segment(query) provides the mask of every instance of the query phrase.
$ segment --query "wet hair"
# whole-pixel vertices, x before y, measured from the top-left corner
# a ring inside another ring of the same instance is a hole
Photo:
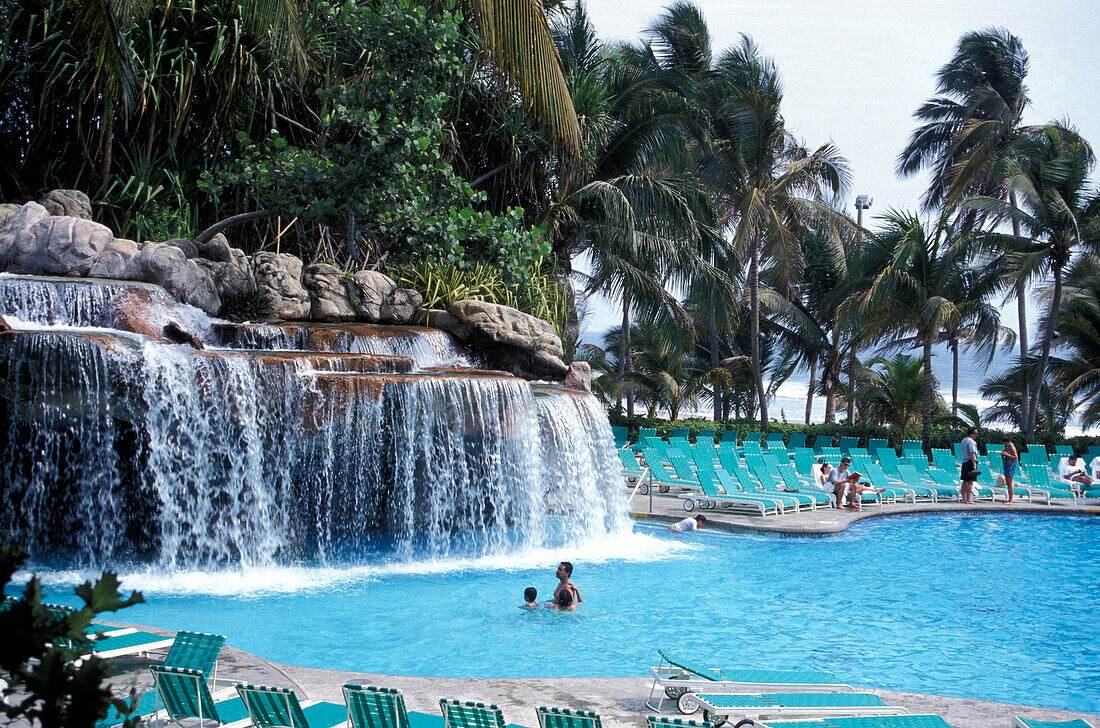
[[[534,587],[527,587],[524,592],[524,598],[526,602],[532,602],[536,600],[537,596],[537,589]]]
[[[695,520],[700,524],[705,524],[707,521],[706,517],[702,515],[697,515],[696,517],[695,515]]]
[[[562,561],[560,565],[563,567],[567,576],[571,576],[573,570],[573,566],[570,562],[566,561]]]
[[[570,607],[573,603],[573,595],[571,590],[567,588],[560,590],[555,601],[557,606],[560,608],[565,608]]]
[[[976,427],[970,426],[966,431],[966,435],[969,436],[976,434],[978,432],[978,428]]]

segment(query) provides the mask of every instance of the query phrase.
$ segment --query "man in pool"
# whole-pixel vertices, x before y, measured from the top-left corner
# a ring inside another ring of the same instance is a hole
[[[669,525],[669,530],[679,532],[687,532],[701,529],[707,521],[706,516],[698,515],[694,517],[688,517],[676,523]]]
[[[559,583],[554,592],[552,601],[556,604],[562,591],[568,590],[572,595],[571,603],[575,602],[578,604],[583,602],[579,592],[571,580],[571,575],[573,571],[573,566],[570,562],[564,561],[558,565],[556,573]]]

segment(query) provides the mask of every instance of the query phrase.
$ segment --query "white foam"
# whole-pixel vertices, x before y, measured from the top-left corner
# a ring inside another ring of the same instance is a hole
[[[582,544],[558,549],[532,548],[511,553],[469,557],[369,564],[320,566],[298,565],[241,568],[237,567],[214,571],[161,570],[153,568],[123,571],[119,574],[123,591],[138,590],[147,594],[171,595],[250,596],[320,591],[340,586],[392,577],[448,574],[470,571],[515,571],[552,569],[561,560],[590,564],[620,561],[634,563],[666,560],[704,548],[701,544],[670,540],[643,533],[624,532],[591,539]],[[94,579],[99,573],[92,570],[52,570],[38,573],[39,579],[49,587],[66,587]],[[13,582],[20,583],[30,578],[31,572],[24,571],[15,575]]]

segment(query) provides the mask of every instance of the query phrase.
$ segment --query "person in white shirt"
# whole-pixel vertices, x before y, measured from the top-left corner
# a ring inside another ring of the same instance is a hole
[[[676,523],[669,526],[669,530],[680,532],[687,532],[701,529],[707,520],[705,516],[699,515],[693,517],[688,517]]]
[[[1076,455],[1070,455],[1063,464],[1059,466],[1060,477],[1067,482],[1075,482],[1082,485],[1092,485],[1093,479],[1086,472]]]
[[[1100,481],[1100,456],[1097,456],[1090,462],[1089,469],[1091,473],[1091,476],[1094,482]]]

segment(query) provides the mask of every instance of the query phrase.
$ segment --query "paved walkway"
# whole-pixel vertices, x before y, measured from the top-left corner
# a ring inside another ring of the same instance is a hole
[[[929,502],[887,504],[880,506],[864,506],[861,512],[826,507],[817,510],[766,517],[737,515],[718,509],[695,510],[689,513],[684,510],[684,501],[674,495],[664,494],[643,495],[635,493],[629,500],[630,514],[636,518],[652,518],[672,522],[690,515],[703,514],[708,520],[708,527],[739,531],[769,532],[787,535],[816,536],[832,535],[843,532],[851,523],[868,518],[926,513],[949,513],[962,512],[985,513],[1020,513],[1054,515],[1100,515],[1100,499],[1081,499],[1076,506],[1060,500],[1048,505],[1038,502],[1033,504],[1019,499],[1010,507],[1001,503],[979,502],[976,506],[950,502],[933,503]]]
[[[443,697],[494,703],[502,707],[507,721],[529,726],[535,725],[534,708],[543,705],[591,710],[601,714],[606,728],[638,728],[645,725],[645,716],[654,713],[644,705],[652,681],[642,677],[592,678],[478,679],[393,676],[299,667],[274,663],[235,648],[226,647],[218,669],[218,685],[240,682],[294,687],[300,698],[342,702],[340,687],[349,682],[398,688],[404,692],[409,710],[439,714],[438,700]],[[905,707],[912,713],[936,713],[958,728],[1009,728],[1016,714],[1042,720],[1064,720],[1083,718],[1100,728],[1100,716],[1049,709],[872,689],[884,702]],[[112,680],[121,687],[136,684],[142,691],[152,688],[147,666],[151,661],[139,658],[117,660],[118,669]],[[679,715],[670,703],[666,703],[665,714]],[[171,634],[162,630],[143,628],[155,632]]]

